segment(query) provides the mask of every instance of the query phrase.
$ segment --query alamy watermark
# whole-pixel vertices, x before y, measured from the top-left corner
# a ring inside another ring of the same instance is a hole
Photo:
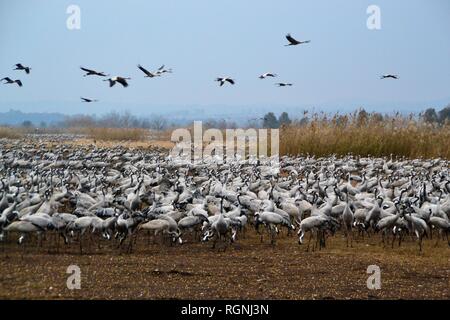
[[[203,126],[201,121],[194,121],[193,129],[180,128],[173,131],[170,140],[176,144],[170,153],[172,158],[181,159],[190,163],[198,163],[206,161],[211,161],[223,163],[244,160],[255,162],[259,160],[265,160],[276,166],[279,162],[279,129],[257,129],[253,128],[241,129],[226,129],[222,130],[214,128],[207,129],[203,133]]]
[[[67,274],[71,275],[67,278],[66,285],[69,290],[80,289],[81,289],[81,270],[79,266],[75,265],[69,265],[66,271]]]
[[[375,5],[369,5],[367,8],[366,12],[369,16],[366,21],[366,25],[369,30],[380,30],[381,28],[381,11],[379,6]]]
[[[371,274],[370,275],[367,280],[366,285],[367,283],[367,288],[371,290],[377,290],[381,289],[381,270],[379,266],[375,265],[369,265],[367,269],[367,274]]]
[[[69,15],[66,21],[66,23],[67,29],[72,30],[77,30],[81,29],[81,10],[79,6],[77,5],[72,4],[67,7],[66,12]]]

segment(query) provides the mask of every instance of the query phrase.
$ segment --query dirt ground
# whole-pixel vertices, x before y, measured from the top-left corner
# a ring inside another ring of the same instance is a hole
[[[0,246],[0,299],[22,298],[33,299],[243,299],[450,299],[450,247],[442,240],[435,249],[433,240],[425,240],[423,253],[419,253],[418,246],[409,239],[401,247],[383,248],[378,236],[354,243],[353,248],[347,248],[342,235],[337,235],[327,243],[327,248],[313,252],[305,252],[305,245],[298,245],[295,237],[281,236],[274,247],[266,240],[263,244],[254,232],[250,232],[245,239],[240,239],[225,251],[211,248],[211,243],[186,243],[181,246],[172,246],[150,243],[145,234],[139,237],[132,254],[115,248],[111,242],[103,242],[100,250],[96,245],[84,246],[85,253],[80,256],[78,243],[60,247],[60,253],[55,253],[53,240],[47,239],[40,248],[30,243],[25,250],[14,242],[15,237],[10,237],[9,242]],[[66,285],[68,275],[66,271],[69,265],[78,265],[81,270],[81,290],[69,290]],[[366,284],[368,276],[367,269],[369,265],[378,265],[381,270],[381,290],[369,290]]]

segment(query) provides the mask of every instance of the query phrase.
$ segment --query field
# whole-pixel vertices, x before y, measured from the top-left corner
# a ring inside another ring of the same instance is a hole
[[[37,244],[36,232],[20,245],[16,243],[20,234],[16,231],[7,232],[0,243],[0,299],[280,299],[450,299],[450,248],[445,240],[439,240],[436,247],[437,229],[432,232],[432,239],[424,238],[422,252],[411,230],[401,245],[383,247],[380,234],[370,230],[370,238],[355,235],[354,247],[347,247],[342,225],[334,236],[328,237],[326,247],[321,250],[306,251],[309,234],[305,237],[304,243],[299,246],[297,234],[287,235],[284,227],[272,246],[267,235],[262,243],[253,228],[254,213],[251,212],[245,235],[239,230],[236,241],[225,250],[211,249],[211,243],[194,242],[189,232],[183,233],[183,244],[169,245],[157,238],[155,244],[145,231],[141,231],[131,253],[126,250],[130,237],[126,238],[121,248],[117,248],[117,239],[105,240],[98,234],[85,238],[81,255],[77,234],[71,236],[69,245],[64,245],[61,237],[56,248],[56,232],[44,225],[45,238],[41,247]],[[90,137],[69,136],[65,137],[54,136],[1,141],[4,150],[23,150],[15,154],[8,152],[0,153],[1,180],[6,180],[10,171],[18,174],[11,187],[33,185],[42,187],[34,193],[44,199],[46,187],[52,183],[56,186],[55,196],[63,189],[53,180],[65,176],[66,187],[74,193],[65,195],[69,200],[61,201],[58,212],[75,212],[73,194],[87,193],[100,202],[104,195],[94,179],[69,181],[69,173],[59,168],[67,168],[69,157],[72,162],[71,170],[81,176],[102,175],[106,178],[111,178],[103,168],[111,170],[130,164],[148,171],[135,169],[134,175],[146,172],[147,180],[156,170],[151,162],[172,147],[168,140],[136,141],[95,141]],[[413,188],[408,198],[412,200],[423,184],[418,182],[408,187],[409,179],[398,181],[396,187],[388,185],[391,180],[374,173],[375,166],[388,177],[393,172],[403,177],[411,177],[411,171],[441,173],[444,178],[449,162],[438,160],[411,163],[406,160],[398,163],[385,159],[379,158],[357,165],[367,168],[371,183],[385,193],[386,204],[392,208],[392,201],[401,195],[402,186]],[[173,186],[171,191],[163,193],[158,183],[146,180],[142,190],[138,179],[129,179],[129,173],[121,169],[118,182],[104,182],[104,193],[115,189],[116,199],[139,190],[144,194],[156,193],[165,197],[182,192]],[[441,191],[432,189],[433,185],[427,185],[430,201],[441,201],[443,206],[449,198],[447,178],[433,181],[440,184]],[[69,290],[65,284],[69,275],[65,272],[71,264],[81,268],[81,290]],[[381,271],[381,290],[370,290],[367,286],[367,268],[371,265],[379,266]],[[284,199],[289,200],[287,190],[296,185],[308,188],[308,181],[302,174],[291,184],[292,175],[283,174],[282,179],[289,181]],[[35,162],[43,169],[41,181],[29,181]],[[354,158],[336,162],[340,169],[357,162]],[[55,165],[56,178],[51,178],[54,153],[61,155]],[[315,162],[314,171],[328,165],[326,158]],[[174,170],[169,160],[158,160],[170,173]],[[269,197],[271,183],[267,179],[267,184],[260,187]],[[348,190],[347,175],[337,183]],[[301,158],[301,164],[293,164],[299,169],[312,159]],[[186,170],[183,180],[191,183],[191,173]],[[209,177],[210,173],[200,170],[193,175]],[[13,206],[14,192],[11,188],[9,206]],[[77,167],[76,161],[84,161],[85,157],[91,160]],[[373,201],[372,194],[357,191]],[[327,197],[332,197],[333,189],[329,188]],[[95,188],[87,190],[89,180]],[[201,200],[207,196],[194,193]],[[309,195],[303,195],[310,201],[315,202]],[[157,203],[162,207],[172,202]],[[73,225],[67,223],[60,231]],[[202,184],[205,188],[209,183],[207,179]],[[145,219],[155,219],[150,213]],[[48,210],[43,204],[42,214]],[[309,184],[315,190],[317,183]],[[79,210],[78,215],[89,214]],[[284,168],[293,167],[288,162]],[[111,201],[103,206],[113,206]],[[56,211],[48,211],[56,217]],[[440,177],[436,174],[423,176]],[[192,190],[198,188],[192,183]],[[353,187],[360,185],[354,181]]]
[[[0,256],[0,299],[20,298],[35,299],[215,299],[450,299],[450,249],[443,240],[434,248],[434,240],[425,241],[423,253],[419,253],[417,246],[410,240],[399,247],[383,248],[377,235],[369,241],[355,242],[353,248],[347,248],[343,237],[339,235],[329,240],[327,248],[313,252],[305,252],[305,246],[296,244],[296,237],[282,236],[273,247],[267,240],[262,244],[252,229],[246,239],[240,239],[224,252],[211,249],[211,244],[190,243],[172,247],[148,243],[144,235],[138,239],[137,247],[129,254],[116,249],[103,247],[100,252],[94,245],[87,254],[79,255],[77,244],[62,248],[60,253],[48,253],[48,243],[41,248],[31,247],[24,252],[15,242],[2,246]],[[67,267],[74,264],[81,268],[81,290],[70,290],[66,288]],[[381,290],[369,290],[366,285],[368,265],[378,265],[381,270]]]

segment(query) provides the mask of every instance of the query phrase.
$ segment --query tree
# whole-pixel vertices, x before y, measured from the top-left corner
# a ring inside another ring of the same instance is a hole
[[[165,129],[167,126],[167,119],[160,115],[158,116],[153,116],[149,122],[150,128],[157,131],[161,131]]]
[[[423,113],[422,117],[425,122],[431,123],[438,122],[438,116],[434,108],[429,108]]]
[[[299,123],[300,126],[304,126],[308,125],[309,121],[309,118],[306,116],[305,116],[301,118],[298,123]]]
[[[283,112],[280,116],[278,120],[280,126],[284,125],[288,125],[292,123],[291,119],[290,119],[288,114],[287,112]]]
[[[445,123],[446,121],[450,122],[450,103],[448,106],[439,111],[439,122],[441,123]]]
[[[27,128],[32,128],[33,126],[32,122],[28,120],[26,120],[22,122],[22,127]]]
[[[263,119],[264,119],[263,126],[267,128],[277,128],[279,127],[279,123],[273,112],[270,112],[266,114]]]

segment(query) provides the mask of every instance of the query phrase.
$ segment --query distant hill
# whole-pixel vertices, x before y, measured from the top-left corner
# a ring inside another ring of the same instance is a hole
[[[20,111],[16,110],[12,110],[2,113],[0,111],[0,125],[7,125],[14,126],[21,125],[24,121],[28,121],[32,122],[34,126],[40,126],[42,122],[48,125],[55,124],[60,122],[65,119],[65,115],[58,113],[24,113]]]

